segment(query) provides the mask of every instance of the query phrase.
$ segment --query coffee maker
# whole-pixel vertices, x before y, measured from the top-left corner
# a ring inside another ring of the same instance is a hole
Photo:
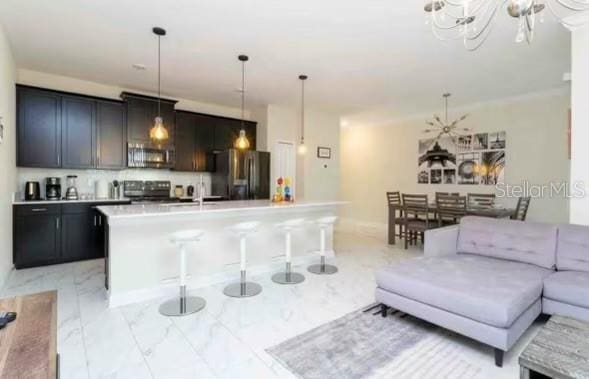
[[[47,200],[60,200],[61,198],[61,179],[57,177],[47,177],[45,180],[45,187],[46,193],[45,195]]]

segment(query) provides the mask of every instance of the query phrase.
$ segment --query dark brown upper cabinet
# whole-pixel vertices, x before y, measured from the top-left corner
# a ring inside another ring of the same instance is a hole
[[[17,87],[17,166],[29,167],[56,168],[61,167],[61,151],[62,143],[61,139],[62,121],[61,96],[54,92],[23,87]]]
[[[17,166],[25,167],[88,169],[95,168],[122,169],[126,167],[126,131],[125,108],[122,102],[114,101],[20,85],[17,86],[18,112],[17,127],[18,131],[17,152]]]
[[[189,112],[181,111],[176,111],[176,160],[175,171],[185,171],[200,172],[213,171],[214,167],[213,151],[214,149],[214,130],[216,117]]]
[[[214,116],[204,115],[198,114],[195,121],[196,131],[195,157],[196,167],[196,171],[214,171],[214,128],[216,124]]]
[[[242,121],[238,119],[234,119],[221,117],[216,117],[214,132],[214,151],[221,151],[233,148],[236,140],[239,136],[239,133],[242,127]],[[246,136],[250,143],[250,150],[256,150],[256,127],[257,123],[250,121],[243,121],[243,127],[246,132]]]
[[[124,104],[119,102],[103,101],[97,101],[96,113],[97,117],[97,167],[107,169],[120,169],[127,167],[127,138],[126,115]]]
[[[121,96],[124,102],[21,85],[17,85],[17,165],[23,167],[89,169],[123,169],[127,167],[127,143],[151,145],[149,132],[158,113],[158,98],[123,92]],[[195,172],[214,171],[214,153],[232,148],[242,126],[241,120],[231,118],[174,110],[175,100],[161,99],[161,115],[170,137],[165,144],[176,148],[175,170]],[[243,125],[252,150],[256,149],[256,122],[245,121]]]
[[[120,95],[126,104],[127,110],[127,133],[128,143],[137,144],[151,144],[149,132],[154,123],[154,119],[158,114],[158,99],[153,97],[124,92]],[[164,125],[168,131],[169,135],[169,140],[164,144],[169,145],[175,145],[175,112],[174,108],[176,101],[162,98],[160,104],[161,110],[160,114],[163,120]]]
[[[76,97],[64,96],[62,100],[62,167],[79,169],[96,167],[96,104],[94,100]]]
[[[196,115],[188,112],[176,112],[176,142],[175,146],[176,150],[176,154],[175,171],[196,171]]]
[[[209,171],[214,171],[214,153],[232,148],[242,126],[241,120],[183,111],[176,111],[176,160],[175,171],[194,171],[198,172]],[[250,143],[250,148],[255,150],[256,130],[256,122],[247,121],[243,123]]]

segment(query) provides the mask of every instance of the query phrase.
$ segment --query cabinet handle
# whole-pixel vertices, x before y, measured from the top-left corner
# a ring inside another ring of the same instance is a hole
[[[60,218],[58,218],[60,217],[56,218],[56,229],[59,229],[60,227]]]
[[[98,219],[99,226],[102,226],[102,216],[100,215],[99,214]]]
[[[60,166],[61,164],[60,154],[57,154],[57,165]]]
[[[94,225],[96,228],[97,224],[97,217],[98,216],[94,215]]]
[[[34,208],[30,211],[35,212],[46,212],[47,210],[47,208]]]

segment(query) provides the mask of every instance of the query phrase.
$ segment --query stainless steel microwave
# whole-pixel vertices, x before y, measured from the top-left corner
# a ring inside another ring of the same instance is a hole
[[[164,145],[160,146],[156,145],[142,144],[128,143],[128,167],[137,168],[173,168],[175,165],[175,150],[173,146],[168,146]]]

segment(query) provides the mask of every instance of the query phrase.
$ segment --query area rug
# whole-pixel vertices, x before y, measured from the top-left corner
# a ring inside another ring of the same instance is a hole
[[[382,317],[362,310],[358,310],[265,350],[296,376],[303,379],[328,378],[367,378],[389,364],[404,352],[410,349],[433,333],[438,328],[430,324],[410,316],[402,317],[396,316]]]

